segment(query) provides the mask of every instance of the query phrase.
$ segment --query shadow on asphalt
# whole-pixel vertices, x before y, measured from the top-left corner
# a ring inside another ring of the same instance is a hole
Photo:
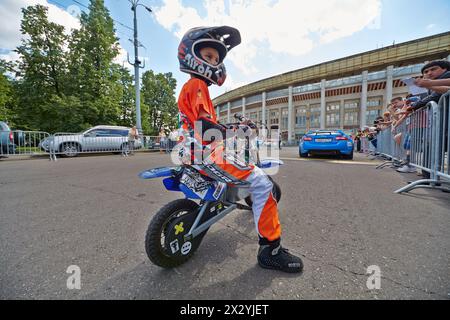
[[[350,159],[346,159],[341,155],[325,155],[313,154],[315,155],[310,155],[306,158],[303,159],[312,159],[310,160],[318,159],[323,160],[321,159],[330,160],[348,160]]]
[[[404,192],[397,195],[412,198],[420,199],[428,201],[434,202],[445,208],[450,208],[450,192],[444,192],[439,189],[425,188],[417,188],[408,192]],[[409,184],[407,182],[412,182],[420,180],[424,178],[416,173],[397,173],[394,168],[387,167],[380,170],[391,170],[394,174],[398,174],[403,183],[399,183],[398,186],[393,186],[392,191],[393,192]]]
[[[148,259],[132,269],[122,273],[108,280],[96,290],[82,297],[82,299],[146,299],[209,300],[213,299],[220,300],[253,300],[272,287],[274,280],[290,279],[302,275],[296,274],[288,274],[277,271],[263,269],[257,265],[256,251],[249,255],[247,261],[242,262],[242,252],[237,253],[243,245],[247,245],[252,243],[251,239],[240,241],[236,237],[222,231],[207,233],[200,247],[190,261],[175,269],[163,269],[153,265]],[[248,261],[254,261],[254,264],[249,265]],[[258,246],[255,242],[255,251]],[[274,294],[273,290],[269,295]]]
[[[95,157],[104,157],[109,156],[122,157],[121,152],[94,152],[90,153],[82,153],[74,157],[66,157],[63,155],[57,154],[57,160],[70,159],[84,158]],[[4,156],[0,156],[0,160],[12,161],[17,160],[22,160],[43,159],[50,158],[49,154],[41,153],[43,154],[21,154]],[[155,153],[159,153],[158,150],[150,149],[142,150],[134,151],[138,154]]]

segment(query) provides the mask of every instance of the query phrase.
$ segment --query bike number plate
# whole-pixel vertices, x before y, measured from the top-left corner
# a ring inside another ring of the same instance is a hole
[[[186,186],[193,192],[201,198],[205,197],[206,193],[207,193],[210,186],[209,182],[202,178],[200,174],[188,172],[184,172],[180,180],[180,183],[184,184]]]

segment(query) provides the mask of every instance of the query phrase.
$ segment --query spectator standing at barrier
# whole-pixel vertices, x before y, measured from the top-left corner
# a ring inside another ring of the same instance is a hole
[[[398,125],[406,119],[407,123],[406,122],[407,125],[404,140],[402,147],[406,152],[406,157],[404,165],[396,170],[397,171],[401,173],[411,173],[416,172],[416,169],[412,166],[410,164],[410,157],[411,141],[410,143],[411,137],[411,129],[410,122],[409,113],[405,113],[405,114],[404,118],[399,121]],[[401,136],[404,133],[400,133]]]
[[[164,128],[161,128],[160,133],[159,131],[160,145],[160,153],[161,153],[165,152],[162,150],[166,149],[167,140],[166,142],[167,137]]]
[[[376,118],[376,119],[374,122],[374,126],[372,132],[369,132],[369,137],[368,135],[369,140],[376,150],[377,146],[377,136],[380,130],[379,124],[383,119],[384,118],[380,116]]]
[[[171,151],[174,147],[177,144],[179,135],[178,130],[174,129],[176,130],[172,130],[169,135],[169,146],[168,151]]]
[[[423,79],[418,79],[414,82],[423,86],[427,85],[429,86],[428,95],[418,101],[411,104],[411,110],[416,110],[425,106],[432,101],[438,103],[441,96],[445,92],[445,85],[441,86],[442,83],[447,83],[446,81],[442,82],[438,82],[434,87],[430,81],[431,80],[443,80],[450,79],[450,62],[445,60],[437,60],[429,63],[424,66],[421,71]],[[433,88],[439,90],[437,91],[433,90]]]
[[[403,101],[404,105],[398,113],[399,117],[394,126],[397,127],[406,120],[406,131],[398,133],[398,141],[395,141],[406,151],[406,158],[404,164],[401,168],[397,169],[398,172],[405,173],[411,173],[416,172],[416,169],[410,165],[411,133],[411,125],[409,117],[412,111],[411,104],[420,100],[420,98],[412,95],[408,95],[404,102]],[[403,145],[401,145],[401,139],[404,133]]]
[[[448,83],[444,80],[450,79],[450,62],[445,60],[437,60],[429,63],[424,66],[421,71],[423,78],[415,81],[418,85],[429,85],[428,95],[427,95],[418,101],[414,102],[408,107],[408,111],[414,111],[426,106],[429,102],[433,101],[438,103],[441,96],[446,89],[445,84]],[[429,172],[423,171],[422,174],[424,178],[428,179],[430,176]],[[434,83],[435,87],[431,85],[431,81],[435,81],[437,80],[440,82]],[[402,105],[407,106],[406,100]],[[427,148],[429,146],[424,146]],[[444,84],[444,86],[440,85]]]
[[[392,132],[394,141],[399,145],[400,145],[401,141],[401,132],[398,132],[397,128],[400,123],[399,122],[403,116],[403,112],[406,112],[406,108],[404,109],[402,113],[402,108],[405,107],[404,102],[402,97],[396,97],[391,100],[391,106],[390,110],[392,119],[392,123],[391,132]]]
[[[415,84],[420,87],[427,88],[430,92],[434,92],[436,96],[441,95],[449,91],[450,91],[450,77],[447,75],[450,71],[450,63],[446,64],[444,63],[442,68],[442,64],[440,69],[444,69],[448,70],[439,77],[433,79],[432,77],[425,77],[415,80]],[[446,153],[447,151],[448,140],[447,132],[445,132],[445,138],[443,142],[444,147]],[[446,118],[442,119],[443,123],[448,123],[449,112],[447,110],[446,114]],[[429,178],[430,174],[424,171],[422,174],[425,178]],[[441,190],[444,192],[450,192],[447,190]]]
[[[369,144],[368,146],[369,138],[369,128],[368,126],[364,126],[360,136],[361,146],[361,150],[358,152],[363,153],[368,153]]]
[[[421,78],[422,79],[417,79],[415,80],[415,84],[420,87],[426,88],[433,91],[438,93],[443,94],[449,91],[450,91],[450,78],[448,79],[443,79],[433,80]]]
[[[360,129],[358,129],[355,135],[355,140],[357,147],[357,151],[360,152],[361,152],[361,141],[362,133]]]
[[[139,135],[136,126],[134,126],[129,130],[128,137],[128,154],[133,155],[134,155],[134,151],[135,139],[138,139]]]
[[[378,122],[378,126],[381,130],[385,130],[386,129],[390,126],[391,126],[392,122],[391,117],[391,113],[389,111],[385,111],[383,114],[383,120]]]
[[[444,78],[432,80],[431,79],[427,79],[421,78],[423,79],[418,79],[414,82],[417,86],[426,88],[439,94],[443,94],[449,91],[450,91],[450,78]],[[447,132],[445,132],[445,138],[443,144],[446,152],[447,150],[447,143],[448,139]],[[450,123],[448,122],[449,112],[450,110],[445,113],[445,119],[441,119],[445,123]]]
[[[401,97],[396,97],[391,100],[391,103],[389,107],[388,106],[388,110],[395,119],[395,113],[400,109],[403,107],[403,98]]]

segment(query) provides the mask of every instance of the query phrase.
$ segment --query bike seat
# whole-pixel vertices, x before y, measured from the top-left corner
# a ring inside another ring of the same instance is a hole
[[[196,165],[194,166],[197,171],[202,175],[207,177],[210,179],[221,182],[228,184],[226,185],[235,186],[251,186],[249,185],[251,184],[246,181],[238,179],[212,165],[203,164],[201,165]]]

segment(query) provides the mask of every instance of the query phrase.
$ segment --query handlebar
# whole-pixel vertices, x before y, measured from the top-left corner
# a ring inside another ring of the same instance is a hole
[[[247,122],[247,124],[250,128],[255,129],[257,129],[257,123],[256,123],[253,121],[247,118],[241,114],[240,113],[236,113],[235,115],[234,113],[234,118],[240,121],[241,122]],[[260,121],[258,124],[264,125],[267,129],[267,126]]]
[[[245,122],[243,121],[247,120],[243,115],[239,113],[235,113],[234,116],[234,118],[242,122]]]

